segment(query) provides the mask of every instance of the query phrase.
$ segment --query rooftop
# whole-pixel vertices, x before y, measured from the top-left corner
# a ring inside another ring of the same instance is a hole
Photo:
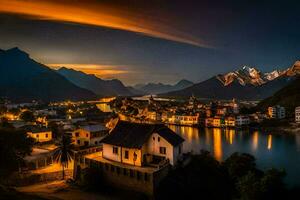
[[[104,125],[98,124],[96,125],[91,125],[81,126],[80,128],[90,132],[95,132],[107,130],[107,129]]]
[[[180,144],[184,142],[184,139],[167,127],[161,124],[150,124],[134,123],[122,121],[119,121],[115,127],[110,133],[110,134],[101,141],[104,143],[119,146],[130,148],[140,148],[146,143],[149,138],[153,133],[157,133],[158,134],[165,139],[171,144],[174,146],[178,146]]]

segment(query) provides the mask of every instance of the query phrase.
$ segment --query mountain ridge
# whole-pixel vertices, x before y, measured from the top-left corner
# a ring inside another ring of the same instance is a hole
[[[101,79],[93,74],[87,74],[81,71],[64,67],[62,67],[57,70],[57,72],[66,78],[74,84],[78,86],[89,90],[101,96],[129,96],[133,95],[131,91],[126,87],[124,85],[120,80],[116,79],[109,80],[105,80]]]
[[[0,96],[9,98],[10,100],[18,102],[26,102],[34,100],[44,101],[46,102],[51,101],[74,100],[85,100],[98,98],[95,94],[88,90],[79,87],[71,83],[67,79],[46,66],[32,59],[27,52],[23,51],[16,47],[6,50],[0,50]]]
[[[133,88],[140,91],[144,92],[146,94],[157,94],[161,93],[174,91],[183,89],[188,87],[194,84],[194,83],[190,81],[185,79],[182,79],[176,83],[172,85],[170,84],[156,83],[138,84],[134,85]]]
[[[195,95],[201,98],[229,99],[235,98],[239,99],[248,100],[258,100],[266,98],[272,95],[277,91],[285,86],[292,80],[297,76],[300,75],[300,62],[296,61],[293,65],[285,70],[275,70],[271,72],[267,73],[263,73],[255,68],[244,66],[240,69],[235,71],[224,74],[220,74],[212,77],[206,80],[189,87],[182,90],[159,94],[159,96],[172,97],[187,97],[193,95]]]

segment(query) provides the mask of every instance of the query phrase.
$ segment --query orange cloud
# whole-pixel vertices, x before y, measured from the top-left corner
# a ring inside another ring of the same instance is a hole
[[[33,0],[0,0],[0,13],[8,13],[31,16],[36,19],[40,19],[74,23],[97,26],[105,27],[138,33],[149,36],[192,45],[208,48],[214,48],[206,42],[194,37],[188,33],[182,32],[171,26],[158,20],[154,20],[146,16],[141,15],[141,13],[136,13],[131,11],[102,4],[93,0],[86,0],[81,2],[77,1],[55,0],[45,0],[41,1]]]
[[[121,67],[117,66],[109,65],[87,64],[47,64],[50,68],[57,69],[61,68],[62,67],[70,68],[76,70],[81,71],[87,74],[93,74],[101,78],[109,78],[113,76],[122,74],[126,74],[133,73],[129,70],[117,69]]]

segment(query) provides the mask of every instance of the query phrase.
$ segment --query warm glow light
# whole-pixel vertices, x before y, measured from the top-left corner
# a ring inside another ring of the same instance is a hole
[[[44,20],[49,20],[63,22],[69,22],[73,23],[97,26],[105,27],[133,32],[158,38],[194,45],[196,46],[210,48],[210,45],[209,45],[197,38],[195,38],[188,33],[182,32],[172,27],[167,23],[163,23],[162,20],[156,20],[146,15],[144,16],[140,13],[126,9],[113,7],[105,5],[99,1],[91,0],[86,0],[81,2],[77,1],[58,0],[45,0],[41,1],[31,0],[0,0],[0,12],[16,14],[29,16],[35,19]]]
[[[257,131],[253,133],[253,141],[252,146],[253,150],[256,150],[258,146],[258,131]]]
[[[271,150],[272,148],[272,135],[268,135],[267,142],[267,146],[268,150]]]
[[[230,144],[234,144],[233,143],[235,132],[235,130],[229,130],[229,140]]]
[[[221,129],[217,128],[214,128],[213,130],[213,134],[214,150],[214,155],[216,159],[216,160],[221,161],[222,159],[222,144],[221,133]]]
[[[57,69],[61,68],[62,67],[70,68],[79,71],[81,71],[87,74],[93,74],[101,78],[108,78],[117,74],[124,74],[133,73],[132,71],[126,70],[118,69],[118,66],[107,65],[89,64],[47,64],[50,68]]]

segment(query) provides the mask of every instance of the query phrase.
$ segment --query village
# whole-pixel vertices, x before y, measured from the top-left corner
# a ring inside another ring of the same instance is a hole
[[[65,179],[80,180],[87,169],[94,168],[109,183],[114,186],[144,193],[148,195],[153,195],[158,185],[167,175],[170,168],[176,167],[178,163],[184,164],[189,162],[189,154],[182,151],[184,139],[171,130],[168,125],[188,126],[212,128],[239,129],[248,128],[265,120],[272,119],[284,120],[286,117],[285,108],[278,105],[268,108],[265,113],[257,112],[250,114],[242,114],[243,106],[252,106],[251,102],[238,102],[234,100],[223,102],[213,102],[203,103],[193,96],[186,101],[157,100],[152,96],[142,100],[131,98],[106,98],[99,101],[83,102],[71,102],[71,101],[52,103],[45,105],[35,102],[28,104],[10,104],[4,101],[1,106],[1,126],[11,127],[25,131],[29,137],[33,138],[35,142],[31,155],[25,157],[25,163],[19,166],[19,171],[10,181],[16,185],[23,186],[41,182]],[[60,140],[66,136],[70,138],[70,142],[72,154],[65,164],[59,163],[55,156]],[[296,107],[295,112],[295,122],[300,124],[300,107]]]

